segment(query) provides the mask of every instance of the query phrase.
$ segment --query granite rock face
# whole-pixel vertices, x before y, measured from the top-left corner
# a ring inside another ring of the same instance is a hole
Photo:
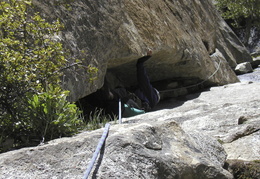
[[[233,178],[232,174],[223,168],[226,160],[231,161],[231,168],[236,171],[233,161],[252,162],[260,160],[260,140],[259,136],[260,122],[259,104],[260,100],[259,89],[260,91],[260,83],[255,82],[253,83],[244,82],[240,83],[231,84],[220,87],[212,87],[207,91],[186,96],[186,98],[172,99],[163,102],[157,106],[157,111],[151,112],[131,118],[123,118],[123,124],[115,124],[111,126],[105,144],[90,176],[95,178],[189,178],[193,179],[206,178]],[[57,139],[49,142],[41,146],[21,149],[0,154],[0,178],[81,178],[92,156],[102,134],[103,129],[90,132],[84,132],[74,137]],[[259,168],[253,169],[259,173]]]
[[[215,138],[223,145],[227,154],[227,158],[231,160],[238,160],[249,161],[260,160],[260,140],[259,136],[260,124],[260,115],[259,108],[260,96],[258,91],[260,90],[260,82],[253,82],[243,81],[245,82],[227,85],[220,87],[213,87],[208,91],[198,94],[190,95],[186,96],[185,100],[190,99],[187,101],[181,101],[174,99],[170,100],[166,103],[162,104],[157,108],[170,108],[168,109],[162,110],[160,114],[155,112],[153,116],[150,114],[148,119],[150,118],[158,118],[162,116],[167,116],[178,122],[185,131],[197,131]],[[173,109],[170,107],[176,107]]]
[[[141,123],[116,125],[111,127],[104,148],[101,153],[91,174],[92,178],[191,178],[195,179],[206,178],[233,178],[229,172],[222,168],[226,158],[226,154],[220,143],[208,136],[198,133],[193,132],[189,133],[184,132],[178,124],[172,120],[168,119],[167,121],[158,121],[151,123],[146,119]],[[0,178],[35,178],[39,179],[48,178],[82,178],[85,170],[91,158],[102,131],[98,130],[93,132],[86,132],[72,138],[66,138],[54,140],[45,145],[32,148],[27,148],[2,154],[0,160]]]
[[[109,76],[109,82],[112,88],[119,85],[124,86],[133,86],[137,84],[135,68],[136,59],[144,55],[147,48],[153,49],[154,55],[146,65],[150,78],[152,82],[165,81],[169,83],[177,79],[190,80],[193,84],[199,81],[207,80],[208,85],[221,85],[238,81],[232,69],[239,63],[252,60],[246,49],[220,16],[210,0],[192,0],[168,1],[156,0],[146,1],[140,0],[132,1],[128,0],[124,1],[112,0],[106,1],[98,0],[82,0],[72,1],[68,6],[55,4],[56,1],[38,0],[34,1],[35,6],[46,19],[52,20],[59,18],[65,27],[59,37],[64,43],[65,47],[69,49],[75,57],[83,60],[85,66],[91,65],[100,69],[96,75],[97,79],[92,83],[88,83],[88,75],[86,70],[75,67],[68,71],[64,80],[64,88],[71,90],[71,96],[70,100],[74,101],[87,95],[95,91],[102,86],[106,75]],[[218,71],[214,76],[208,79],[215,71]],[[217,70],[220,63],[219,70]]]

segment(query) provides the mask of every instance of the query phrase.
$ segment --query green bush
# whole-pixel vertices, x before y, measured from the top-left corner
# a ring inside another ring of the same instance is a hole
[[[62,136],[68,136],[78,131],[77,129],[82,125],[82,120],[79,118],[80,112],[76,106],[66,100],[69,92],[61,90],[61,77],[64,75],[62,69],[70,65],[67,59],[71,59],[70,54],[64,50],[62,45],[58,37],[59,31],[64,27],[58,20],[54,22],[50,23],[45,20],[37,13],[33,13],[31,0],[6,0],[0,2],[0,98],[0,152],[9,149],[7,148],[26,146],[32,143],[34,139],[37,143],[44,138],[47,140]]]
[[[245,39],[244,44],[247,45],[250,37],[250,31],[252,27],[260,27],[260,20],[259,22],[260,14],[260,1],[258,0],[216,0],[216,5],[219,10],[221,13],[223,18],[228,21],[229,24],[234,28],[241,28],[245,29]]]
[[[260,11],[259,6],[260,8],[260,4],[259,0],[216,0],[216,5],[221,12],[222,12],[222,16],[226,19],[233,19],[235,24],[233,25],[239,25],[239,21],[241,17],[248,18],[251,24],[252,22],[256,23],[259,23]]]
[[[30,125],[30,131],[43,137],[47,140],[64,136],[69,136],[77,132],[82,125],[83,127],[83,123],[81,119],[79,119],[80,113],[76,105],[67,101],[66,98],[69,92],[67,91],[62,91],[60,87],[53,87],[51,84],[47,89],[47,91],[39,94],[34,94],[28,97],[28,108],[31,109],[27,111],[28,120]]]

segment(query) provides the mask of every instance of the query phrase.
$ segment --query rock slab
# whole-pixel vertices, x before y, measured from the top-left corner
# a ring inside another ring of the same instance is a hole
[[[95,166],[91,176],[98,178],[218,178],[232,178],[233,176],[228,171],[223,168],[226,159],[231,160],[256,161],[260,159],[260,139],[259,135],[260,115],[259,111],[260,97],[259,93],[260,87],[260,83],[254,83],[244,82],[224,86],[211,88],[207,91],[186,96],[185,99],[179,98],[165,101],[158,105],[158,111],[148,113],[127,119],[123,119],[124,123],[120,125],[112,125],[104,148],[101,153]],[[81,178],[90,160],[102,133],[102,129],[91,132],[84,132],[74,137],[58,139],[41,146],[30,148],[26,148],[1,154],[0,157],[0,177],[5,178]],[[160,111],[159,108],[165,108]]]
[[[199,133],[185,133],[176,122],[169,120],[167,121],[159,121],[152,123],[145,121],[141,123],[117,125],[112,127],[109,133],[105,146],[102,151],[91,175],[95,178],[163,178],[231,178],[231,174],[222,168],[226,158],[226,154],[222,146],[215,140],[213,140],[209,137]],[[43,146],[22,149],[1,154],[0,165],[0,178],[81,178],[91,158],[99,137],[101,136],[101,129],[93,132],[86,132],[72,138],[57,139]]]
[[[200,132],[215,138],[222,144],[228,154],[227,158],[229,159],[249,161],[260,160],[260,107],[259,108],[260,100],[260,96],[259,92],[260,88],[260,83],[256,82],[244,81],[245,82],[227,85],[220,87],[212,87],[207,91],[200,94],[195,94],[186,96],[185,100],[192,99],[187,101],[169,100],[167,104],[163,104],[157,108],[169,108],[161,111],[161,113],[151,113],[155,116],[148,115],[150,119],[156,118],[169,117],[180,123],[182,127],[185,131],[195,131]],[[171,106],[176,108],[171,109],[169,104],[175,104]]]

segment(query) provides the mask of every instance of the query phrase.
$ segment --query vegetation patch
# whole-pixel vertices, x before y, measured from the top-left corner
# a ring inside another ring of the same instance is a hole
[[[0,93],[0,153],[14,148],[18,148],[30,145],[33,145],[56,138],[66,136],[70,136],[78,132],[84,125],[83,121],[81,117],[81,112],[75,104],[67,101],[69,93],[61,88],[62,84],[61,78],[65,69],[73,64],[77,63],[70,54],[69,52],[64,49],[62,44],[59,39],[59,32],[64,28],[58,19],[50,23],[41,17],[39,13],[34,13],[31,0],[6,0],[0,2]]]
[[[260,20],[259,22],[260,14],[260,1],[258,0],[237,0],[233,1],[229,0],[216,0],[216,5],[220,12],[221,12],[222,16],[231,27],[235,29],[245,29],[244,39],[243,43],[247,46],[249,39],[250,35],[250,31],[252,27],[260,27]]]
[[[251,161],[233,160],[228,160],[227,162],[228,166],[228,170],[232,173],[235,179],[259,179],[260,177],[260,160]]]

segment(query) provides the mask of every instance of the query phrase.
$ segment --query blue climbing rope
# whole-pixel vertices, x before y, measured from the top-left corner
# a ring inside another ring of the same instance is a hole
[[[87,179],[91,171],[98,156],[98,153],[99,155],[101,149],[104,144],[105,141],[108,134],[109,129],[110,125],[108,122],[105,126],[105,128],[98,144],[91,160],[84,174],[83,179]],[[121,104],[121,99],[119,99],[119,124],[122,124],[122,115],[121,117],[122,113]]]
[[[92,158],[89,164],[88,165],[87,169],[84,174],[83,179],[87,179],[92,169],[100,151],[105,141],[108,134],[109,129],[110,125],[109,123],[106,123],[105,128],[103,132],[102,137],[100,139]]]

